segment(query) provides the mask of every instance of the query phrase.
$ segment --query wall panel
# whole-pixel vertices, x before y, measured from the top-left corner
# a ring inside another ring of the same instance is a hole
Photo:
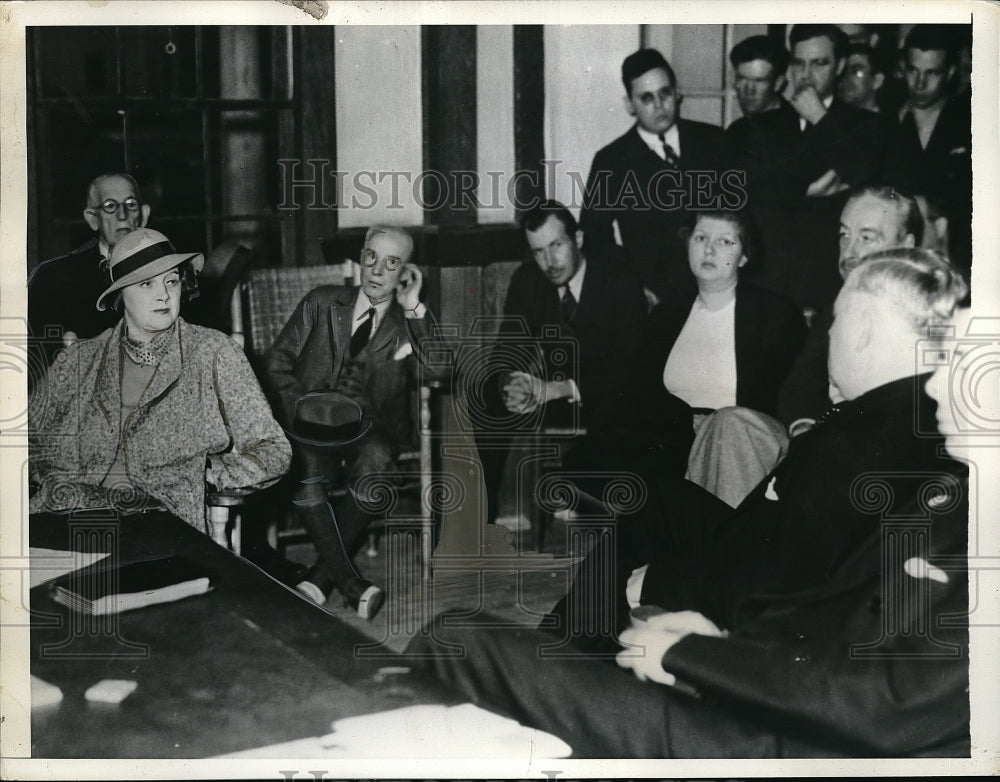
[[[480,25],[477,29],[477,168],[480,178],[480,185],[477,194],[480,205],[478,217],[480,223],[498,223],[515,221],[515,210],[507,192],[508,179],[515,169],[514,140],[513,26]],[[501,172],[500,177],[489,178],[489,172]]]
[[[414,196],[414,184],[423,170],[423,150],[420,27],[386,26],[339,26],[337,30],[335,55],[337,104],[336,108],[337,170],[347,172],[347,181],[343,187],[344,203],[338,222],[341,228],[364,226],[380,221],[416,226],[424,223],[419,198]]]
[[[620,79],[620,67],[623,59],[640,46],[640,25],[547,26],[544,31],[545,67],[545,151],[553,174],[546,190],[548,194],[568,204],[578,216],[583,187],[573,188],[572,175],[585,182],[594,153],[629,128],[632,121],[623,106],[624,89]]]

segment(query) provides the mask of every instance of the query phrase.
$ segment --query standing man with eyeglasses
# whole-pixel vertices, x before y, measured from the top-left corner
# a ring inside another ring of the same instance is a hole
[[[722,128],[680,118],[681,96],[673,69],[658,50],[646,48],[636,51],[623,60],[621,71],[626,112],[636,120],[632,128],[596,153],[588,179],[580,221],[587,258],[629,265],[641,278],[651,305],[672,290],[695,287],[687,264],[686,242],[679,233],[688,223],[690,214],[699,210],[742,207],[744,195],[735,179],[726,186],[722,179],[728,168],[727,142]]]
[[[33,345],[32,353],[41,364],[33,369],[32,380],[36,371],[40,373],[53,361],[58,350],[79,340],[95,337],[120,320],[120,315],[112,310],[98,311],[93,304],[108,285],[106,263],[112,249],[124,235],[147,224],[151,206],[142,203],[138,185],[132,177],[122,173],[104,173],[95,178],[87,188],[83,218],[96,235],[70,253],[44,262],[34,268],[28,279],[28,319]]]

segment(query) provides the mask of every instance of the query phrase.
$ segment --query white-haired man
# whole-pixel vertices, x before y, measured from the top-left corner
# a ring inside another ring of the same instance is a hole
[[[395,472],[394,456],[408,421],[409,383],[421,340],[430,336],[432,319],[420,298],[423,279],[420,269],[411,262],[414,241],[405,231],[388,225],[369,228],[361,253],[361,287],[322,286],[311,291],[297,307],[263,360],[263,386],[293,446],[293,473],[297,482],[293,492],[294,514],[317,547],[318,561],[297,588],[316,602],[324,604],[335,586],[349,606],[365,619],[372,619],[384,601],[383,590],[360,576],[352,564],[352,554],[370,520],[364,478]],[[328,501],[327,488],[343,476],[351,489],[336,514]]]
[[[924,392],[924,368],[913,361],[932,327],[946,322],[968,289],[959,274],[936,254],[910,248],[882,252],[852,271],[838,297],[830,350],[830,375],[845,398],[815,429],[793,440],[788,457],[735,512],[673,480],[662,483],[641,515],[617,523],[618,570],[607,573],[608,549],[601,543],[589,556],[561,612],[543,622],[558,632],[437,631],[437,640],[465,644],[463,657],[436,655],[428,664],[467,694],[523,722],[566,739],[577,757],[805,757],[909,755],[969,756],[967,630],[960,620],[944,626],[930,620],[937,616],[965,617],[969,589],[961,566],[966,530],[962,492],[964,465],[940,455],[941,436],[934,434],[934,405]],[[591,613],[609,589],[618,593],[620,611],[607,617]],[[594,656],[615,657],[623,673]],[[600,636],[595,631],[609,625],[621,634]]]

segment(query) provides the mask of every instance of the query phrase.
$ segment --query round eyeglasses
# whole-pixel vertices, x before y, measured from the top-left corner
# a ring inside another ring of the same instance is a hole
[[[375,251],[369,248],[363,249],[361,261],[363,265],[369,267],[375,266],[377,259],[377,255]],[[397,270],[402,264],[401,259],[396,256],[388,255],[384,257],[384,266],[385,270],[391,272]]]
[[[138,211],[141,207],[141,203],[136,197],[128,197],[124,201],[119,202],[113,199],[107,199],[98,205],[88,206],[88,209],[95,210],[99,209],[108,214],[114,214],[118,213],[120,207],[124,206],[126,212],[133,213]]]

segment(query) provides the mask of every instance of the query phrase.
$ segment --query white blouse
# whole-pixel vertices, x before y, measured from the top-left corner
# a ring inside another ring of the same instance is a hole
[[[735,405],[737,380],[735,346],[735,297],[719,310],[709,310],[699,297],[695,300],[687,319],[669,355],[663,371],[663,383],[667,390],[693,407],[715,409]]]

